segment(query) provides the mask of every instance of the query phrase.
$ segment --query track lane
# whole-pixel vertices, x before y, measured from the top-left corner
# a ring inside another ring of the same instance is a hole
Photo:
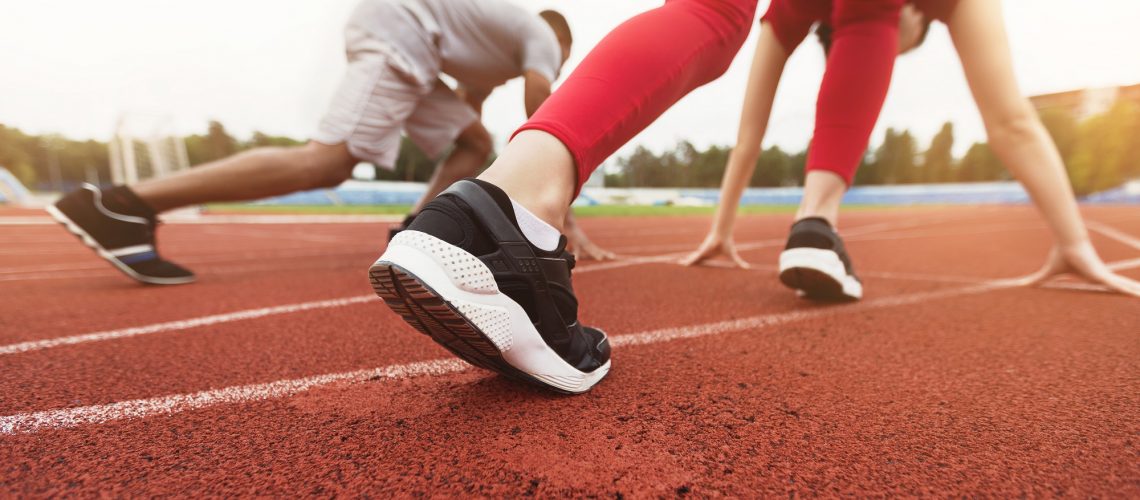
[[[611,494],[615,492],[670,495],[686,490],[700,494],[932,494],[946,491],[1021,494],[1137,495],[1136,471],[1134,438],[1137,432],[1137,347],[1131,326],[1140,323],[1133,301],[1103,294],[1025,289],[805,321],[738,333],[642,346],[623,345],[614,378],[583,398],[552,398],[476,372],[352,384],[343,382],[283,399],[200,409],[182,414],[20,436],[0,437],[4,484],[14,493],[83,492],[232,492],[234,487],[269,494],[369,491],[375,494],[422,491],[450,494]],[[954,244],[928,245],[925,238],[900,239],[856,261],[860,268],[888,272],[953,270],[955,274],[1002,276],[1039,264],[1028,252],[1047,249],[1047,240],[1016,238],[1008,245],[987,236],[982,242],[993,247],[977,255]],[[615,293],[642,283],[677,290],[679,282],[703,308],[733,286],[761,290],[772,278],[757,271],[746,282],[724,269],[683,270],[673,282],[635,277],[674,275],[670,264],[651,264],[580,276],[585,311],[605,311],[595,319],[620,324],[633,309],[610,312]],[[910,294],[954,284],[913,281],[904,286],[869,276],[872,290]],[[1133,217],[1095,206],[1090,215],[1120,230],[1140,235]],[[1096,241],[1105,257],[1137,258],[1135,249]],[[256,356],[236,332],[217,348]],[[249,345],[274,346],[281,338],[255,332]],[[910,255],[927,255],[927,263],[951,262],[949,269],[925,268]],[[775,295],[770,303],[752,296],[752,304],[769,312],[781,299]],[[1033,223],[1032,212],[1019,211],[1003,219]],[[772,259],[769,248],[754,251],[758,263]],[[654,316],[665,324],[681,305]],[[162,375],[184,376],[192,369],[177,367]],[[784,291],[781,296],[797,311],[803,306]],[[647,292],[639,306],[659,303]],[[225,300],[246,300],[244,290]],[[264,278],[255,272],[234,281]],[[282,296],[301,292],[304,282]],[[963,230],[978,220],[961,220]]]

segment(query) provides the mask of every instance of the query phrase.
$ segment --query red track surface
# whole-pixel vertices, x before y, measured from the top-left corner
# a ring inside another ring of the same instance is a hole
[[[868,297],[856,306],[812,306],[781,287],[772,270],[789,217],[745,217],[738,239],[759,269],[685,268],[664,262],[581,263],[576,278],[584,319],[608,330],[617,345],[613,373],[591,393],[577,397],[552,396],[449,361],[448,353],[405,325],[370,294],[364,270],[383,248],[383,224],[273,225],[167,225],[161,231],[164,252],[199,272],[199,284],[161,289],[135,286],[54,225],[0,226],[0,495],[303,494],[676,495],[952,494],[1140,497],[1140,302],[1116,295],[1068,289],[1011,289],[986,281],[1031,272],[1048,249],[1048,234],[1031,209],[985,207],[851,213],[843,220],[850,248],[867,285]],[[704,218],[584,219],[597,241],[630,256],[657,256],[688,250],[699,242],[707,222]],[[246,310],[351,297],[356,302],[201,323],[126,329]],[[1089,218],[1140,240],[1140,213],[1134,208],[1087,208]],[[1093,238],[1107,261],[1140,258],[1140,242],[1095,233]],[[60,344],[38,342],[110,331]],[[1138,261],[1123,273],[1140,278]]]

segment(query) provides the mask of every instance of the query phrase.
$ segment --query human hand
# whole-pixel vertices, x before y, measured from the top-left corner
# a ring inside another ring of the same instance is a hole
[[[579,260],[597,260],[601,261],[617,259],[617,255],[596,245],[580,232],[572,232],[567,235],[570,248],[575,258]]]
[[[711,232],[705,239],[696,251],[683,258],[678,261],[679,264],[687,266],[697,265],[718,255],[724,255],[730,258],[730,259],[735,266],[745,269],[749,269],[752,266],[740,256],[731,236],[726,236]]]
[[[1063,247],[1058,245],[1052,249],[1043,267],[1035,273],[1018,280],[1018,284],[1029,286],[1039,285],[1060,274],[1072,273],[1094,283],[1103,285],[1115,292],[1135,297],[1140,297],[1140,282],[1117,274],[1110,269],[1101,259],[1090,242],[1086,241],[1077,244]]]

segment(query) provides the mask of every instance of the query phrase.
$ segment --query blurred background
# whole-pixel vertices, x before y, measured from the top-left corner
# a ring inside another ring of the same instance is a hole
[[[45,0],[7,3],[0,30],[0,164],[12,174],[0,176],[0,199],[21,198],[19,184],[45,196],[88,182],[106,184],[122,177],[111,165],[131,161],[141,177],[192,166],[259,145],[301,143],[313,134],[344,69],[342,28],[355,0],[202,0],[191,3],[162,0]],[[1140,116],[1139,1],[1003,0],[1007,23],[1021,88],[1033,100],[1065,158],[1074,187],[1087,201],[1140,202]],[[1023,202],[1024,195],[986,146],[984,132],[944,26],[935,23],[925,45],[899,59],[888,100],[848,202],[884,203]],[[592,180],[582,203],[711,204],[732,145],[756,29],[723,78],[694,92],[607,161]],[[810,38],[792,56],[782,82],[760,162],[745,203],[794,204],[813,123],[815,98],[825,63],[821,48]],[[435,164],[406,141],[395,172],[360,166],[353,181],[335,193],[306,193],[273,202],[309,204],[408,204],[415,200],[418,186],[391,183],[427,180]],[[660,0],[512,0],[528,10],[557,9],[566,15],[575,34],[575,47],[562,75],[567,75],[596,42],[621,21],[660,4]],[[484,120],[500,148],[524,118],[521,82],[513,81],[496,91],[486,103]]]

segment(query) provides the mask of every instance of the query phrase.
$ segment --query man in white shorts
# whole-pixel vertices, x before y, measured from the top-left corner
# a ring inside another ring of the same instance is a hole
[[[304,146],[259,148],[167,177],[103,190],[89,185],[67,195],[47,210],[97,253],[133,279],[149,284],[179,284],[194,281],[194,273],[160,257],[156,250],[154,232],[158,213],[181,207],[212,202],[241,201],[340,185],[360,160],[393,169],[403,132],[431,158],[454,146],[434,174],[423,200],[429,200],[455,181],[475,174],[486,162],[492,151],[492,139],[479,120],[482,103],[494,88],[520,75],[525,79],[524,103],[529,117],[550,94],[552,85],[569,53],[572,39],[567,21],[555,11],[545,11],[536,16],[503,0],[362,0],[345,28],[348,69],[315,138]],[[442,73],[454,78],[459,88],[451,89],[439,78]],[[597,251],[577,230],[578,246]]]

